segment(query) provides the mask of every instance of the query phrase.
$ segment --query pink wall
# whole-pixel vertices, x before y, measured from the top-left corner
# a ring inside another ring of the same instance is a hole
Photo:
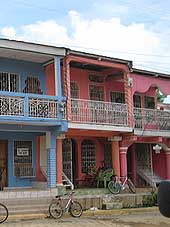
[[[170,94],[170,80],[168,79],[160,78],[152,76],[148,76],[140,75],[133,73],[131,73],[131,77],[133,78],[133,82],[132,93],[133,95],[136,91],[139,92],[143,93],[145,92],[152,86],[159,87],[162,92],[167,95]]]
[[[86,140],[90,140],[93,141],[96,147],[96,166],[97,168],[101,166],[103,164],[100,162],[104,160],[104,156],[103,155],[104,153],[103,148],[104,150],[102,143],[98,140],[94,138],[90,137],[81,137],[80,139],[80,137],[77,139],[76,137],[70,137],[76,142],[76,146],[78,144],[78,139],[79,141],[81,145],[82,141],[88,139]],[[78,163],[79,162],[81,162],[81,150],[78,149],[77,152],[79,152],[79,156],[77,153],[77,157],[79,157]],[[81,170],[78,170],[76,171],[82,174],[79,176],[81,178],[84,174],[81,173]]]
[[[54,68],[54,64],[49,64],[51,65],[47,65],[45,69],[46,75],[46,94],[49,95],[53,95],[51,96],[55,95],[55,81]]]
[[[163,151],[162,150],[160,154],[156,154],[153,150],[152,155],[153,171],[159,176],[164,179],[166,178],[166,168],[165,155]]]
[[[89,94],[89,87],[90,83],[92,85],[102,86],[104,87],[105,97],[105,101],[110,101],[110,91],[116,91],[123,92],[124,88],[123,82],[114,81],[113,79],[107,82],[104,81],[103,83],[96,83],[90,82],[88,78],[89,76],[89,74],[93,74],[102,75],[104,78],[108,75],[100,72],[99,72],[87,70],[75,68],[71,68],[71,81],[72,81],[76,82],[79,87],[79,91],[80,99],[85,99],[89,100],[90,99]]]

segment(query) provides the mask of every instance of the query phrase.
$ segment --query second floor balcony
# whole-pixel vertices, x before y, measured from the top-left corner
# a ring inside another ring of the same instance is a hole
[[[122,103],[104,102],[91,100],[75,99],[71,98],[71,118],[69,122],[76,123],[78,128],[80,126],[77,124],[84,124],[108,126],[113,126],[121,128],[131,127],[128,124],[128,117],[130,118],[128,111],[127,105]],[[134,129],[141,133],[147,132],[151,131],[152,133],[156,132],[157,135],[163,132],[169,132],[170,128],[170,111],[166,110],[151,109],[145,108],[133,108],[133,123]]]
[[[167,131],[167,133],[170,129],[170,109],[169,111],[167,110],[149,109],[145,108],[134,108],[134,128],[138,130],[143,131],[143,133],[146,131],[158,131],[156,132]]]
[[[67,119],[66,118],[66,111],[64,102],[60,103],[56,96],[41,95],[33,94],[16,93],[6,92],[0,92],[0,120],[13,121],[30,121],[28,122],[35,121],[41,121],[41,123],[45,122],[50,124],[54,124],[59,120]],[[61,110],[61,104],[63,105]]]
[[[78,123],[94,124],[99,125],[108,125],[122,127],[128,126],[128,111],[127,106],[126,104],[118,103],[107,102],[90,100],[76,99],[71,99],[71,122]]]

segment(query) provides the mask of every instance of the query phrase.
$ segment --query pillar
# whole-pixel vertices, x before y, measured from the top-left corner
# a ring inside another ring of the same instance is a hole
[[[132,147],[132,151],[131,162],[131,168],[132,176],[132,180],[136,186],[137,183],[137,175],[136,177],[137,169],[136,155],[135,148],[135,143]]]
[[[119,151],[120,149],[120,173],[122,177],[127,176],[127,153],[128,147],[120,147]]]
[[[78,170],[77,177],[80,178],[81,178],[82,173],[81,168],[82,168],[81,155],[81,139],[77,139],[77,172]]]
[[[62,185],[62,175],[63,167],[62,152],[62,138],[58,137],[57,138],[57,142],[56,157],[56,167],[57,181],[57,185]]]
[[[125,100],[126,105],[127,103],[128,115],[128,125],[129,127],[133,127],[133,100],[132,102],[133,98],[132,92],[133,80],[132,83],[129,83],[130,80],[132,80],[132,78],[130,78],[130,73],[126,72],[124,74],[124,84]]]
[[[56,188],[56,133],[49,131],[47,132],[46,133],[46,141],[47,157],[47,187],[50,188]]]
[[[168,179],[169,181],[170,177],[170,152],[165,152],[165,156],[166,168],[166,179]]]
[[[119,150],[119,142],[117,141],[112,141],[112,167],[114,170],[115,175],[120,176],[120,165]]]
[[[71,95],[70,80],[70,62],[68,58],[64,58],[63,62],[63,66],[64,82],[64,89],[65,93],[64,91],[65,94],[64,94],[67,98],[67,119],[70,120],[71,120],[71,114],[72,116],[71,109]]]

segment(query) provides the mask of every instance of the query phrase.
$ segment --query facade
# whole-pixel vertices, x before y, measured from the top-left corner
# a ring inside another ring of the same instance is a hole
[[[166,95],[170,94],[170,76],[165,74],[161,74],[132,68],[132,62],[123,60],[68,50],[63,62],[63,73],[62,78],[64,90],[67,97],[68,129],[66,137],[63,141],[63,166],[63,170],[75,185],[87,181],[87,186],[89,186],[88,175],[88,170],[90,166],[96,166],[97,169],[101,167],[110,168],[114,169],[115,174],[119,176],[124,176],[128,175],[133,181],[137,187],[154,186],[163,179],[170,179],[170,151],[169,153],[170,125],[169,121],[170,113],[168,106],[157,103],[157,91],[158,89]]]
[[[104,166],[107,169],[113,169],[115,174],[119,176],[129,176],[137,187],[154,185],[163,179],[170,179],[170,144],[170,110],[168,105],[157,103],[157,93],[158,89],[166,95],[170,94],[170,75],[141,70],[133,69],[131,61],[75,51],[68,49],[23,42],[0,39],[0,142],[1,146],[0,159],[0,168],[2,175],[2,185],[9,188],[18,187],[32,187],[36,184],[43,183],[44,187],[53,188],[63,184],[63,177],[75,186],[85,182],[88,178],[89,168],[93,166],[98,169]],[[83,186],[89,186],[90,180]]]
[[[64,48],[59,48],[23,42],[1,39],[0,42],[0,145],[1,149],[0,156],[0,168],[2,179],[1,186],[10,188],[21,187],[31,187],[38,179],[40,168],[38,164],[40,159],[39,146],[40,136],[44,136],[46,141],[46,145],[44,153],[44,161],[47,165],[45,170],[47,178],[46,180],[49,188],[56,187],[56,137],[67,130],[67,125],[65,113],[65,99],[62,95],[61,88],[61,77],[60,62],[65,54]],[[49,64],[52,60],[54,67],[49,69]],[[50,79],[50,70],[52,70],[54,77]]]

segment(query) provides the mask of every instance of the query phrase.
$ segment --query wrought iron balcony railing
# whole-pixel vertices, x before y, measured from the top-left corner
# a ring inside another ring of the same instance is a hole
[[[59,105],[59,102],[55,96],[39,95],[31,94],[27,94],[21,93],[15,94],[7,92],[0,92],[0,117],[4,116],[29,118],[33,118],[40,119],[40,118],[47,119],[53,119],[55,120],[59,118],[64,119],[66,118],[66,106],[64,103],[62,106],[62,112],[61,109],[61,101]]]
[[[149,130],[161,130],[165,131],[170,130],[170,111],[159,110],[155,109],[138,108],[134,108],[134,126],[136,129]]]
[[[81,123],[100,124],[116,126],[128,126],[128,112],[127,105],[125,104],[97,101],[89,100],[75,99],[71,99],[71,111],[72,115],[71,120],[72,122]]]

